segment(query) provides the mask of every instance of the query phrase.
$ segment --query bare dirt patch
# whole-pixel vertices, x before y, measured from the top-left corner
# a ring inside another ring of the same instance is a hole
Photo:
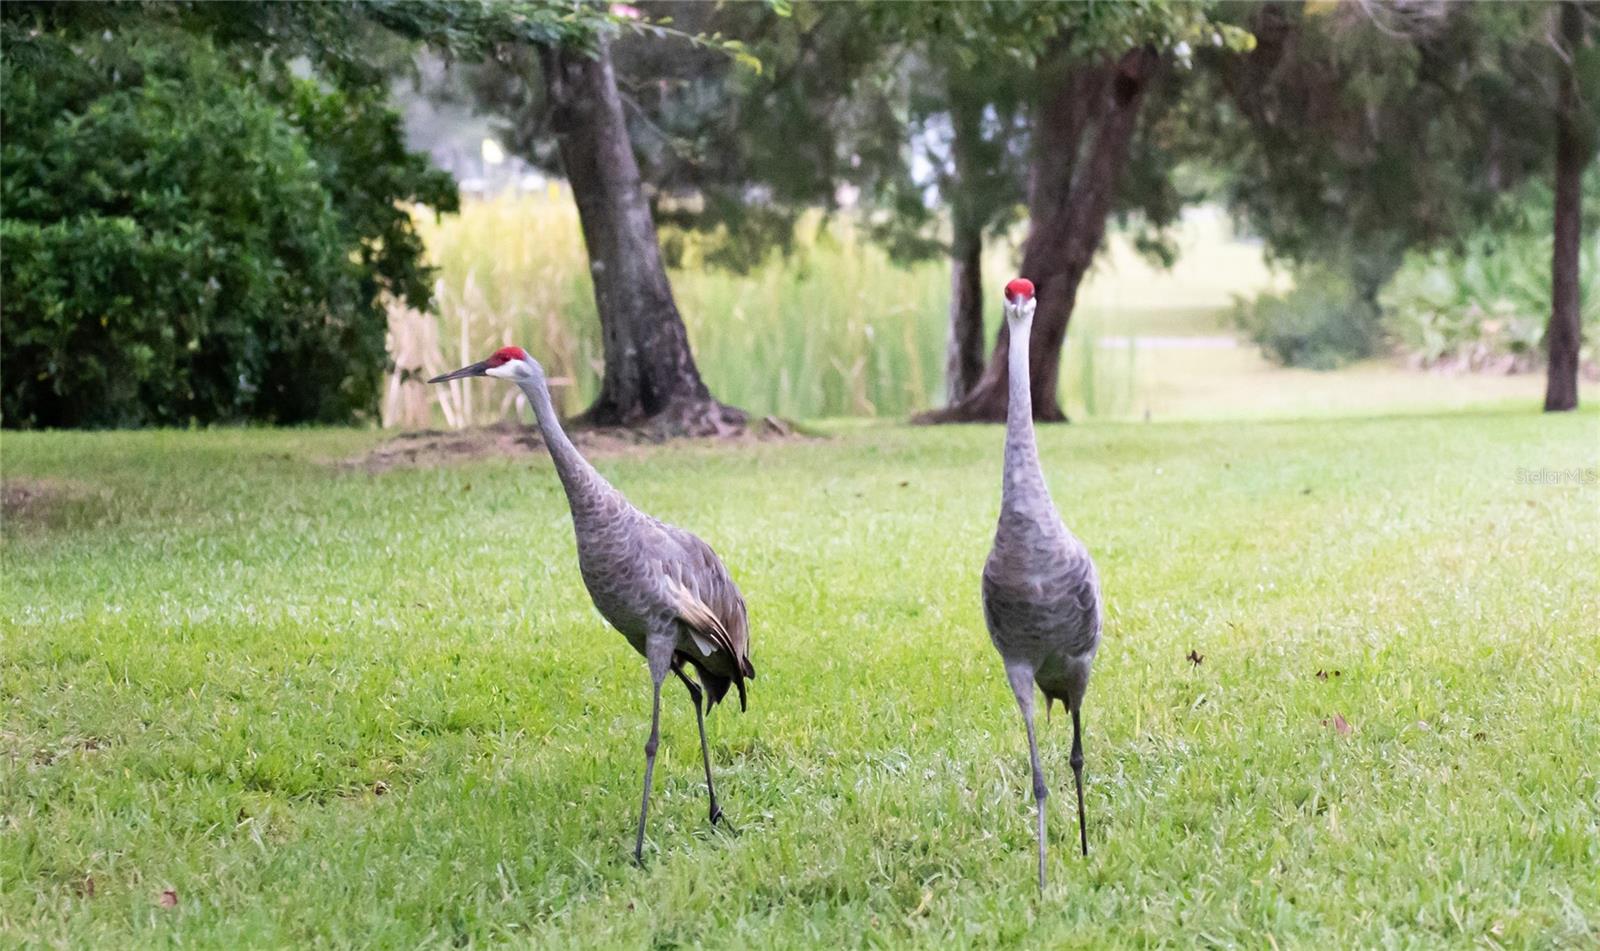
[[[0,482],[0,520],[6,527],[43,522],[60,504],[90,497],[95,494],[93,489],[83,484],[65,480],[20,478],[8,478]]]
[[[397,468],[428,468],[494,457],[548,455],[542,436],[536,427],[507,422],[491,427],[454,431],[426,430],[400,434],[365,454],[343,461],[342,467],[380,473]],[[736,433],[716,436],[670,440],[653,431],[625,428],[576,429],[568,434],[580,451],[590,458],[642,452],[669,442],[676,445],[726,446],[818,437],[802,433],[790,422],[771,416],[751,422]]]

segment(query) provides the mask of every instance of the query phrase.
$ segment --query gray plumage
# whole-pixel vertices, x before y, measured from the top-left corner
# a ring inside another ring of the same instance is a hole
[[[1034,727],[1034,687],[1044,694],[1047,706],[1059,699],[1072,715],[1074,735],[1071,757],[1077,788],[1081,848],[1088,855],[1083,801],[1081,707],[1101,633],[1102,603],[1096,568],[1085,546],[1063,523],[1051,499],[1039,462],[1032,418],[1028,352],[1034,305],[1032,294],[1011,296],[1012,282],[1005,307],[1009,330],[1009,398],[1001,511],[992,549],[981,576],[984,613],[991,640],[1001,656],[1026,727],[1037,812],[1038,877],[1041,890],[1045,882],[1045,804],[1049,792],[1042,773]]]
[[[647,660],[653,691],[651,732],[647,742],[644,787],[635,846],[635,860],[641,860],[659,730],[661,685],[670,671],[684,683],[696,708],[712,823],[721,819],[713,782],[703,714],[722,700],[731,687],[737,689],[741,710],[746,706],[746,680],[756,677],[749,656],[749,632],[745,602],[726,568],[710,546],[691,533],[659,521],[634,507],[584,459],[565,433],[554,410],[541,366],[519,348],[504,348],[489,360],[434,379],[432,383],[479,374],[514,380],[528,398],[566,494],[573,521],[581,576],[597,610]]]

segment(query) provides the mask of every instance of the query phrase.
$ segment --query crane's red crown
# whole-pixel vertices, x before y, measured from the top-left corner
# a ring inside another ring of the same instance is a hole
[[[486,362],[489,368],[496,368],[514,360],[527,360],[528,356],[521,347],[509,346],[496,351]]]
[[[1008,301],[1015,302],[1034,298],[1034,284],[1026,278],[1016,278],[1007,283],[1005,287],[1005,296]]]

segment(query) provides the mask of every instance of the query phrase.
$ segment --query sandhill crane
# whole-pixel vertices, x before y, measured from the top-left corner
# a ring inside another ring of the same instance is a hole
[[[1000,655],[1026,727],[1037,812],[1038,879],[1041,892],[1044,888],[1046,855],[1045,812],[1048,789],[1042,773],[1034,726],[1034,687],[1036,683],[1049,706],[1058,698],[1071,713],[1074,733],[1070,761],[1076,779],[1081,849],[1088,856],[1083,794],[1081,707],[1101,632],[1102,603],[1096,569],[1086,547],[1064,525],[1050,497],[1039,461],[1032,418],[1028,344],[1036,305],[1032,282],[1019,278],[1006,284],[1004,310],[1009,332],[1009,394],[1001,508],[994,543],[981,577],[984,613],[991,640]]]
[[[731,685],[737,688],[741,710],[746,707],[745,679],[756,677],[748,652],[748,624],[744,600],[721,560],[706,543],[694,535],[654,519],[635,508],[586,461],[566,435],[555,413],[542,366],[520,347],[504,347],[488,359],[430,380],[431,384],[479,375],[514,381],[529,400],[567,497],[574,524],[580,572],[596,609],[646,659],[653,687],[652,727],[645,747],[646,763],[634,858],[641,863],[655,757],[659,740],[661,686],[669,670],[684,683],[695,706],[712,824],[722,817],[714,788],[703,714],[722,700]],[[699,684],[684,672],[685,665],[694,668]],[[702,688],[710,698],[702,710]]]

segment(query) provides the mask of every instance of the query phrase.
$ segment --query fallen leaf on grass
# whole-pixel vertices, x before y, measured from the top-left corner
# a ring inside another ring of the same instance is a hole
[[[95,897],[96,886],[92,875],[86,875],[83,880],[76,888],[77,893],[82,897],[87,898],[91,898]]]
[[[176,890],[170,888],[163,891],[158,898],[158,904],[164,908],[175,908],[178,904],[178,895]]]
[[[1197,666],[1201,665],[1205,656],[1192,649],[1188,654],[1186,658],[1192,665]]]
[[[931,890],[925,890],[922,895],[918,906],[906,917],[911,918],[918,917],[926,913],[933,896]]]

